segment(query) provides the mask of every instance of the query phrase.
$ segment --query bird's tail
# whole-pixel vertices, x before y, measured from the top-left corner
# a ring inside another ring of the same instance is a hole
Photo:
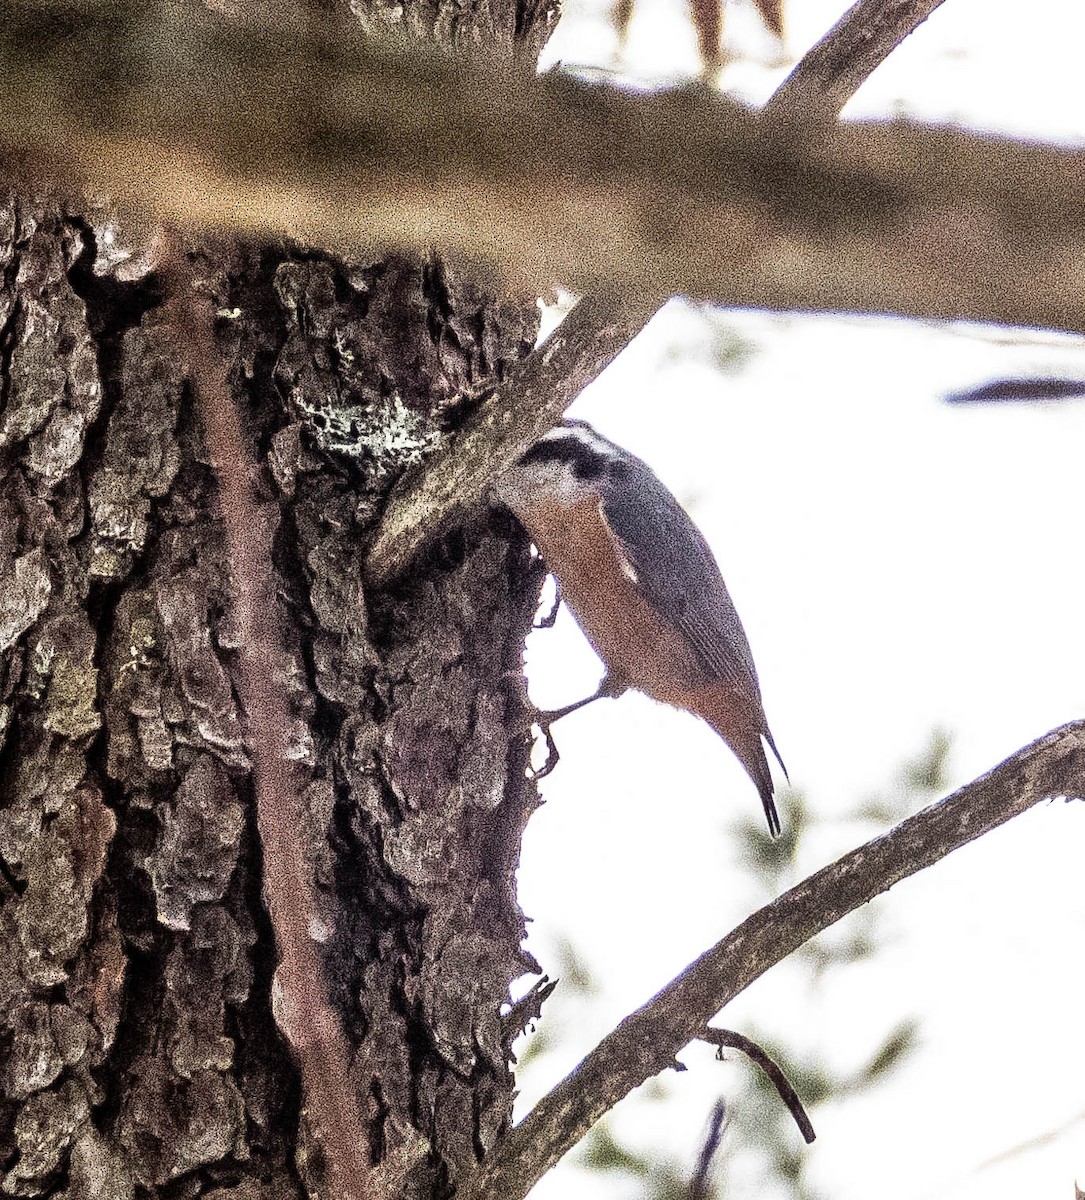
[[[787,770],[777,749],[759,704],[751,714],[748,707],[737,705],[733,697],[714,697],[697,711],[729,746],[757,788],[761,799],[771,836],[777,836],[781,831],[781,824],[774,800],[774,787],[765,747],[767,742],[787,778]]]
[[[760,732],[756,732],[740,748],[726,738],[745,769],[757,787],[763,806],[771,836],[776,837],[781,833],[781,824],[774,800],[774,787],[768,762]],[[779,761],[779,756],[773,745],[774,753]]]
[[[768,744],[783,772],[786,780],[790,783],[789,774],[766,723],[765,723],[761,731],[761,735]]]

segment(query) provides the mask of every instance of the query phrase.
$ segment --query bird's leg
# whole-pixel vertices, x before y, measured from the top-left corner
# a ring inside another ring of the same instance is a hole
[[[582,708],[600,698],[616,698],[626,690],[627,685],[608,674],[604,676],[595,692],[586,698],[555,710],[545,711],[536,709],[531,721],[531,725],[539,728],[545,738],[547,750],[546,757],[541,767],[531,773],[531,778],[536,781],[546,777],[554,769],[560,757],[551,732],[551,726],[558,720]]]
[[[546,756],[542,765],[537,769],[532,769],[529,763],[528,772],[528,779],[537,782],[549,775],[561,759],[548,724],[540,727],[546,742]]]
[[[532,722],[541,728],[550,726],[558,720],[572,713],[601,698],[615,698],[619,696],[626,690],[627,686],[614,678],[608,673],[602,679],[595,692],[585,698],[556,710],[544,711],[538,709]]]

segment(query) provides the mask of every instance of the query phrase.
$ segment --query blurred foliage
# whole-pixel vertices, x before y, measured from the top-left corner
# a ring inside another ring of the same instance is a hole
[[[906,764],[901,773],[902,781],[905,787],[913,791],[940,791],[946,786],[948,760],[951,747],[951,739],[944,730],[936,729],[931,736],[931,742],[924,752]]]
[[[853,1081],[852,1088],[856,1089],[876,1081],[896,1067],[918,1044],[918,1022],[913,1018],[901,1022],[885,1039],[881,1047],[872,1057]]]
[[[806,1176],[804,1145],[774,1086],[750,1063],[741,1092],[728,1097],[723,1143],[714,1169],[706,1178],[693,1181],[696,1163],[662,1155],[657,1145],[633,1148],[618,1138],[608,1117],[597,1123],[577,1152],[580,1167],[635,1181],[638,1200],[710,1200],[781,1195],[797,1200],[823,1200]],[[814,816],[802,792],[789,788],[779,797],[784,834],[772,840],[758,815],[735,820],[726,832],[746,873],[757,905],[766,903],[800,878],[799,857],[811,838],[843,824],[846,844],[856,840],[848,826],[871,824],[870,835],[894,823],[945,792],[950,741],[945,731],[935,729],[923,751],[901,765],[890,782],[876,795],[865,799],[841,820],[829,821]],[[795,1047],[795,1031],[743,1028],[781,1067],[809,1111],[827,1102],[837,1102],[879,1085],[919,1044],[918,1022],[907,1018],[885,1032],[859,1065],[844,1067],[833,1061],[832,1048],[813,1053]],[[868,904],[791,955],[784,966],[796,972],[796,984],[812,1007],[831,974],[857,962],[869,965],[888,940],[882,908]],[[557,943],[555,970],[567,1000],[571,992],[588,1005],[600,989],[568,936]],[[667,1076],[658,1076],[636,1092],[636,1103],[658,1109],[663,1123],[672,1088]],[[520,1065],[540,1059],[561,1039],[561,1023],[548,1035],[545,1022],[529,1039]],[[727,1051],[726,1061],[747,1061],[736,1051]]]
[[[654,1165],[652,1156],[638,1153],[621,1146],[613,1136],[608,1123],[604,1121],[598,1124],[586,1140],[581,1161],[583,1166],[594,1170],[625,1173],[638,1178],[646,1178],[653,1173]]]
[[[695,364],[707,366],[726,374],[736,374],[747,365],[755,353],[756,345],[750,340],[737,332],[726,310],[713,305],[682,301],[692,319],[684,332],[669,339],[666,348],[661,353],[659,364],[662,368]]]

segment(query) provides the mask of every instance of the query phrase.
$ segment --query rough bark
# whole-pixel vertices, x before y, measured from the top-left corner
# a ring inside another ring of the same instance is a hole
[[[250,767],[236,685],[239,631],[227,581],[215,486],[194,405],[183,346],[164,300],[153,231],[122,226],[109,210],[22,193],[0,207],[0,598],[0,1146],[4,1191],[20,1196],[295,1196],[322,1185],[321,1146],[307,1134],[296,1070],[272,1015],[273,943],[262,897]],[[305,777],[303,839],[318,885],[328,985],[353,1049],[351,1070],[368,1126],[379,1195],[437,1196],[488,1150],[511,1119],[510,1022],[502,1016],[511,980],[530,968],[512,882],[522,827],[538,798],[525,776],[527,738],[517,735],[519,692],[512,686],[539,583],[524,537],[508,519],[481,507],[391,591],[364,590],[360,565],[388,491],[402,469],[466,415],[466,396],[493,386],[534,341],[534,299],[506,296],[437,260],[341,261],[301,246],[231,247],[207,243],[188,255],[218,314],[216,333],[258,473],[263,519],[289,629],[280,670],[289,694],[295,762]],[[536,51],[554,18],[550,7],[493,4],[467,13],[452,5],[406,6],[401,19],[414,33]]]
[[[288,1197],[328,1191],[321,1144],[309,1128],[295,1065],[276,1024],[273,936],[261,893],[264,874],[238,669],[244,643],[218,513],[219,492],[193,398],[186,342],[168,305],[155,231],[123,225],[109,208],[27,193],[0,202],[0,617],[0,1174],[8,1195],[84,1197]],[[350,1073],[363,1109],[373,1196],[438,1197],[466,1178],[471,1195],[526,1187],[574,1138],[547,1122],[566,1094],[560,1089],[510,1138],[510,1043],[543,991],[503,1014],[511,979],[533,966],[519,948],[524,926],[511,886],[523,826],[537,799],[524,774],[528,749],[512,687],[539,580],[524,538],[508,520],[477,505],[426,556],[387,543],[362,567],[396,479],[449,430],[481,437],[472,406],[510,377],[535,336],[534,306],[436,259],[335,257],[311,247],[204,244],[188,247],[188,267],[217,314],[216,331],[261,502],[249,534],[269,552],[287,633],[274,665],[286,695],[293,772],[303,778],[300,838],[318,889],[311,936],[324,950],[326,983],[352,1049]],[[518,79],[554,24],[552,4],[511,0],[464,8],[447,0],[363,8],[355,16],[449,46],[485,46],[514,65],[497,108],[540,95]],[[633,1083],[602,1066],[602,1083],[576,1087],[582,1128]],[[82,57],[109,74],[138,39],[123,38]],[[170,7],[114,2],[119,31]],[[567,338],[564,387],[598,351]],[[516,192],[515,210],[535,229],[549,216],[540,204]],[[702,104],[690,97],[660,103],[668,121]],[[76,89],[88,139],[101,113]],[[488,139],[509,162],[520,152],[492,126]],[[73,0],[50,11],[87,14],[101,5]],[[676,1037],[704,1018],[685,1003]],[[311,21],[330,20],[331,5],[309,0]],[[1057,176],[1071,156],[1039,156]],[[315,94],[316,78],[300,72],[292,82]],[[457,215],[477,238],[478,213]],[[584,135],[598,157],[592,111]]]

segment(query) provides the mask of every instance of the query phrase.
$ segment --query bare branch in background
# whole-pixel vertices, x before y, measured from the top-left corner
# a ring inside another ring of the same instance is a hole
[[[719,68],[722,61],[722,50],[721,43],[725,0],[689,0],[690,15],[697,37],[702,70],[709,79]]]
[[[777,37],[782,37],[784,28],[783,0],[754,0],[755,6],[766,28]]]
[[[727,1110],[725,1101],[721,1099],[713,1106],[697,1166],[686,1192],[686,1200],[702,1200],[710,1194],[709,1174],[712,1162],[720,1146],[725,1126]]]
[[[745,920],[611,1033],[513,1129],[457,1193],[458,1200],[519,1200],[617,1102],[650,1077],[674,1065],[675,1054],[703,1032],[708,1020],[756,979],[811,938],[900,881],[1050,797],[1085,797],[1085,720],[1061,726],[1015,754],[988,773],[817,872]]]
[[[294,721],[284,674],[285,651],[271,553],[271,532],[253,492],[254,464],[246,446],[237,409],[213,332],[214,312],[211,298],[199,295],[175,240],[168,269],[176,329],[189,365],[219,489],[239,637],[238,687],[246,719],[264,867],[264,890],[278,950],[276,1017],[297,1057],[302,1077],[305,1102],[324,1149],[333,1193],[342,1200],[363,1200],[370,1195],[367,1139],[348,1071],[349,1050],[340,1022],[329,1001],[315,931],[319,924],[312,877],[298,837],[303,776],[287,745]]]
[[[947,403],[963,405],[985,403],[1044,403],[1085,397],[1085,379],[1073,379],[1050,376],[1024,376],[995,379],[974,387],[946,394],[944,398]]]

